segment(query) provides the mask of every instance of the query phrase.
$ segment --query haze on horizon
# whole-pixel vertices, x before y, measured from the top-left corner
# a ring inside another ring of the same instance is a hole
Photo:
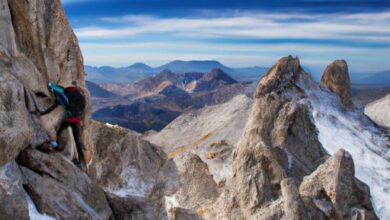
[[[201,0],[195,1],[163,0],[63,0],[66,12],[78,38],[84,56],[85,64],[97,66],[127,66],[137,62],[142,62],[154,67],[175,60],[217,60],[228,66],[235,67],[262,66],[268,67],[281,57],[290,54],[300,57],[303,64],[317,71],[323,70],[327,64],[336,59],[346,59],[352,72],[370,72],[390,69],[390,2],[385,0],[338,0],[300,0],[293,2],[287,0],[263,1],[248,0],[244,1]]]

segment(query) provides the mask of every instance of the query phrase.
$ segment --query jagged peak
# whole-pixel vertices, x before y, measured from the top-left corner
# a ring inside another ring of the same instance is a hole
[[[222,70],[219,68],[213,68],[210,73],[206,74],[205,74],[203,78],[206,80],[221,80],[230,83],[236,83],[237,81],[235,80]]]
[[[335,60],[335,61],[328,65],[325,70],[322,76],[321,81],[322,84],[327,86],[330,90],[334,92],[339,96],[344,107],[348,107],[352,105],[352,99],[351,84],[349,75],[348,66],[347,62],[344,60]]]
[[[279,59],[277,63],[273,65],[273,66],[261,79],[259,83],[255,93],[255,97],[259,97],[276,89],[277,90],[282,89],[286,86],[290,85],[290,81],[295,81],[299,74],[303,73],[303,69],[300,65],[300,61],[298,57],[294,57],[290,55]]]

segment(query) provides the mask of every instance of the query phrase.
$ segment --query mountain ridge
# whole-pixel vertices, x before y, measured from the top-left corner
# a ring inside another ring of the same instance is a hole
[[[199,72],[206,73],[210,72],[213,68],[218,68],[232,76],[235,80],[244,81],[256,80],[265,72],[267,68],[258,66],[238,68],[234,68],[228,67],[216,60],[193,60],[187,61],[179,60],[175,60],[159,66],[153,67],[139,62],[126,67],[119,67],[117,68],[108,66],[94,67],[96,66],[85,65],[86,79],[96,83],[130,83],[141,79],[145,77],[152,76],[168,69],[175,73]],[[107,77],[108,74],[118,76],[117,80],[112,77]]]
[[[229,67],[216,60],[191,60],[187,61],[181,60],[175,60],[156,67],[152,67],[142,62],[135,63],[126,67],[118,67],[104,66],[96,67],[89,65],[85,65],[85,70],[87,74],[87,79],[96,83],[130,83],[146,77],[154,75],[168,69],[175,73],[198,72],[206,73],[211,71],[214,68],[219,68],[230,75],[236,80],[241,82],[248,81],[257,81],[263,73],[264,74],[268,69],[268,67],[257,66],[247,67]],[[390,85],[390,70],[379,71],[371,72],[367,71],[363,73],[354,71],[354,73],[350,74],[352,84],[357,85],[362,85],[383,86]],[[119,75],[117,80],[107,79],[106,74],[114,74]],[[312,76],[318,81],[320,80],[321,74],[317,73]],[[126,77],[119,77],[121,73]],[[311,69],[305,66],[305,69]]]

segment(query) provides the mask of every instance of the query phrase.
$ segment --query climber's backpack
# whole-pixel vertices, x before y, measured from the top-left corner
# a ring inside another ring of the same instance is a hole
[[[85,100],[84,96],[80,90],[76,87],[71,86],[73,87],[68,87],[64,88],[64,94],[67,98],[68,99],[66,105],[66,121],[70,123],[80,123],[85,107]]]

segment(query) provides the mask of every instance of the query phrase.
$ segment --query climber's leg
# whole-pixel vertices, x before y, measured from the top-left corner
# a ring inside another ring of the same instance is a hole
[[[83,151],[84,149],[84,145],[82,139],[82,131],[81,124],[79,123],[70,123],[71,127],[72,127],[73,135],[75,140],[78,156],[78,162],[75,164],[78,165],[80,168],[85,169],[86,167]]]

